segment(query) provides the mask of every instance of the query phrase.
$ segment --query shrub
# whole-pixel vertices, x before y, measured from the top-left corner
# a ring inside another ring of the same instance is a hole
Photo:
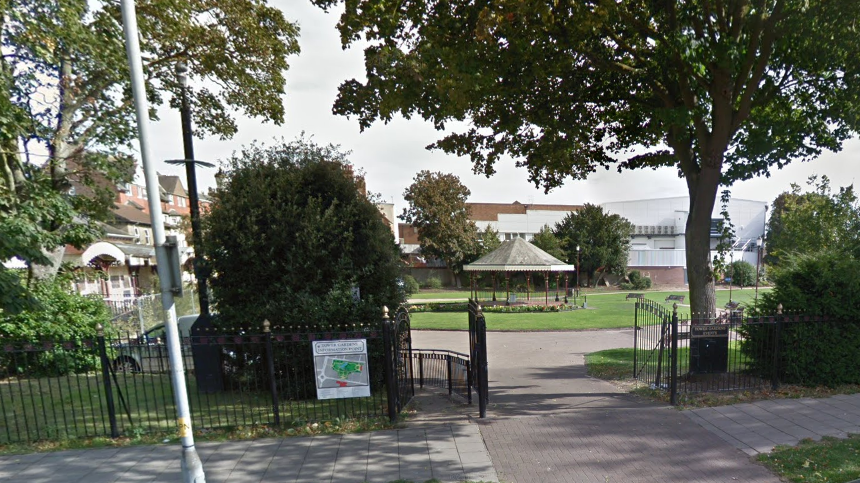
[[[627,290],[643,290],[651,288],[652,284],[650,277],[643,277],[638,270],[632,270],[628,275],[628,282],[622,282],[620,285],[622,289]]]
[[[424,288],[432,289],[436,289],[437,290],[442,288],[442,280],[436,277],[429,277],[424,283]]]
[[[35,306],[15,314],[0,311],[0,340],[8,341],[14,346],[20,344],[50,342],[54,343],[79,341],[83,339],[92,339],[96,337],[95,325],[101,322],[110,336],[110,313],[106,305],[97,298],[78,295],[69,291],[68,279],[60,274],[55,280],[37,282],[31,286],[30,292],[34,298]],[[92,350],[66,350],[57,347],[49,351],[33,353],[33,357],[17,358],[13,368],[11,357],[0,356],[0,372],[29,373],[36,375],[48,375],[55,376],[91,370],[97,366],[97,358]]]
[[[751,286],[755,284],[756,277],[755,268],[753,265],[745,261],[736,261],[731,263],[726,274],[731,277],[733,285],[744,287],[745,286]]]
[[[835,251],[824,251],[820,253],[788,256],[778,268],[773,268],[769,273],[775,288],[762,294],[755,312],[760,315],[774,315],[779,304],[783,304],[784,320],[780,341],[780,381],[814,386],[819,385],[860,384],[860,366],[856,362],[856,348],[860,346],[860,285],[860,261]],[[769,377],[774,372],[772,356],[775,325],[769,324],[745,326],[742,349],[751,359],[750,366]]]
[[[413,276],[409,275],[405,275],[402,277],[405,287],[405,291],[407,295],[410,295],[418,292],[420,288],[419,284]]]

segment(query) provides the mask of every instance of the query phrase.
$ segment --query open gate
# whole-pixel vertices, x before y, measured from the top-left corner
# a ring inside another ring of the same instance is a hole
[[[385,373],[388,396],[388,412],[391,422],[396,422],[397,416],[402,410],[414,397],[414,376],[412,364],[412,342],[410,328],[410,316],[406,307],[400,306],[394,314],[393,320],[389,320],[387,308],[383,319],[383,336],[385,348]]]
[[[486,323],[480,304],[475,300],[470,299],[468,306],[469,323],[470,353],[472,376],[478,397],[479,409],[479,414],[482,419],[486,416],[486,409],[488,401],[488,371],[487,356]]]

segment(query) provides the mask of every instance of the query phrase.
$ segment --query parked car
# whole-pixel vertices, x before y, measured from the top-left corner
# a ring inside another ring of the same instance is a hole
[[[147,331],[136,340],[130,343],[118,345],[115,349],[115,356],[113,364],[115,370],[126,372],[145,372],[150,373],[167,372],[169,368],[168,352],[166,342],[166,330],[164,324],[160,324]],[[198,318],[199,314],[178,317],[177,321],[181,339],[187,339],[190,335],[191,328]],[[184,365],[187,371],[193,370],[193,359],[190,345],[181,341],[181,351]]]

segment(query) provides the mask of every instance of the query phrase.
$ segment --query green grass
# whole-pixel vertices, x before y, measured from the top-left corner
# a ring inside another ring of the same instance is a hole
[[[797,447],[789,447],[779,446],[771,453],[758,456],[758,460],[785,480],[793,482],[819,483],[844,483],[860,478],[860,435],[854,434],[845,439],[838,439],[831,437],[824,437],[821,441],[803,440]]]
[[[444,299],[446,300],[453,299],[468,299],[471,293],[467,290],[439,290],[421,289],[420,291],[409,296],[408,299],[421,300]]]
[[[577,310],[565,312],[553,312],[541,313],[537,312],[504,314],[500,313],[486,312],[487,328],[492,331],[543,331],[627,328],[633,326],[635,301],[625,299],[627,292],[607,292],[607,293],[587,295],[587,310]],[[439,330],[468,330],[468,321],[465,313],[425,312],[411,314],[412,329]],[[755,293],[752,289],[732,290],[732,300],[752,305]],[[662,303],[669,294],[685,295],[689,297],[688,293],[681,291],[645,292],[646,298]],[[722,308],[729,300],[729,292],[720,290],[716,292],[717,306]],[[679,306],[679,315],[683,316],[690,313],[689,306]],[[671,304],[663,304],[667,309],[671,309]]]
[[[590,353],[585,356],[588,376],[606,380],[623,380],[632,378],[634,348],[618,348]],[[733,341],[729,347],[728,360],[733,361],[743,361],[738,342]],[[679,361],[689,361],[689,347],[678,347],[678,354]],[[746,366],[742,362],[731,367],[741,369]]]

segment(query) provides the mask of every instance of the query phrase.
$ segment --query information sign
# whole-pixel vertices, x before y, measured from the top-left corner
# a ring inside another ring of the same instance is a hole
[[[349,340],[313,341],[313,353],[316,375],[317,399],[326,399],[364,397],[370,397],[370,392],[367,348],[366,339]]]

